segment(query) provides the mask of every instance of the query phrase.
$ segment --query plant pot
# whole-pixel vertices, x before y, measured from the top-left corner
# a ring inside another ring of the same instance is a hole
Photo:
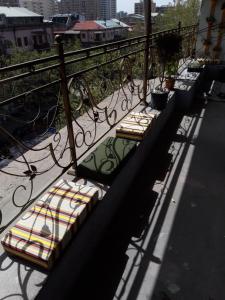
[[[173,90],[174,88],[175,83],[175,79],[173,78],[166,78],[165,81],[165,87],[169,90]]]
[[[187,69],[189,73],[190,72],[199,72],[199,73],[203,71],[203,64],[202,64],[198,62],[193,62],[189,64]]]
[[[158,110],[162,110],[166,107],[168,96],[168,92],[164,91],[152,91],[151,94],[151,107]]]

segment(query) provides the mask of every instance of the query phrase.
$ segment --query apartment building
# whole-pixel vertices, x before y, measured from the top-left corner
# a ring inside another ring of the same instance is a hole
[[[58,9],[60,14],[64,14],[73,13],[79,10],[79,6],[80,0],[62,0],[58,2]]]
[[[44,19],[48,20],[56,13],[55,10],[55,0],[19,0],[19,2],[20,6],[26,8],[31,11],[44,16]]]
[[[44,50],[49,49],[54,41],[53,34],[53,28],[51,23],[47,22],[43,22],[43,16],[37,14],[24,8],[20,7],[12,7],[0,6],[0,33],[1,31],[0,40],[0,54],[11,54],[12,49],[16,47],[20,51]]]
[[[117,12],[117,1],[115,0],[111,0],[110,3],[111,3],[110,7],[111,11],[111,16],[109,17],[113,18],[116,18]]]
[[[144,15],[144,4],[143,0],[140,0],[140,2],[134,4],[134,13],[138,15]],[[152,0],[151,3],[151,8],[152,12],[156,12],[156,2],[155,4]]]
[[[15,7],[19,7],[19,0],[0,0],[0,6],[4,6]]]
[[[116,0],[100,0],[99,3],[99,7],[98,18],[102,19],[106,19],[115,18],[116,16]]]
[[[99,9],[99,1],[97,0],[61,0],[59,3],[59,12],[60,14],[77,13],[84,16],[86,20],[92,20],[97,19],[97,17]]]
[[[62,14],[75,13],[75,12],[81,15],[85,16],[86,21],[87,20],[106,19],[115,18],[116,16],[116,11],[117,9],[116,4],[116,0],[61,0],[59,3],[59,12]]]

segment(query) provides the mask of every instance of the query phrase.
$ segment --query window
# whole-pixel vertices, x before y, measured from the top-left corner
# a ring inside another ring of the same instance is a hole
[[[22,42],[21,38],[17,38],[17,45],[18,47],[22,47]]]
[[[100,34],[96,34],[96,41],[100,41]]]
[[[81,33],[83,34],[81,35],[84,40],[86,38],[86,34],[85,33]]]
[[[35,36],[33,36],[33,39],[34,45],[37,45],[37,37]]]
[[[24,37],[24,45],[27,46],[28,46],[28,38],[26,37]]]
[[[42,44],[43,42],[42,36],[40,34],[39,39],[39,44]]]
[[[8,40],[4,40],[4,44],[6,48],[12,48],[13,46],[13,45],[12,41]]]

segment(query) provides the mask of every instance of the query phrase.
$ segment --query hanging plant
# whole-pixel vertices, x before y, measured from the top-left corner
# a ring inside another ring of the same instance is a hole
[[[207,21],[209,25],[213,25],[211,24],[215,23],[216,20],[214,16],[210,16],[206,18],[206,22]]]
[[[182,38],[179,34],[173,33],[167,33],[160,35],[161,36],[155,38],[155,42],[158,56],[161,62],[165,63],[173,59],[174,55],[179,55],[181,54],[182,46]]]

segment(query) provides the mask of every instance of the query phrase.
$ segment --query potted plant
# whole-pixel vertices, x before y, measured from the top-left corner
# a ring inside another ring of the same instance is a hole
[[[175,79],[176,81],[176,76],[178,71],[179,61],[175,59],[172,61],[167,63],[166,68],[165,75],[166,73],[165,82],[165,86],[168,90],[172,90],[174,89]]]
[[[201,72],[203,71],[204,61],[203,59],[198,59],[200,60],[195,60],[191,61],[188,65],[188,72]]]
[[[211,26],[216,22],[216,21],[215,17],[211,15],[210,16],[206,18],[206,20],[210,27]]]
[[[151,106],[156,109],[160,110],[164,109],[167,103],[168,93],[169,91],[163,87],[164,81],[165,83],[166,74],[169,76],[170,71],[174,72],[175,61],[177,61],[177,69],[178,67],[178,61],[180,56],[181,50],[181,46],[182,38],[179,34],[175,33],[166,33],[161,35],[155,39],[155,47],[157,55],[158,61],[158,75],[160,83],[151,93]]]

